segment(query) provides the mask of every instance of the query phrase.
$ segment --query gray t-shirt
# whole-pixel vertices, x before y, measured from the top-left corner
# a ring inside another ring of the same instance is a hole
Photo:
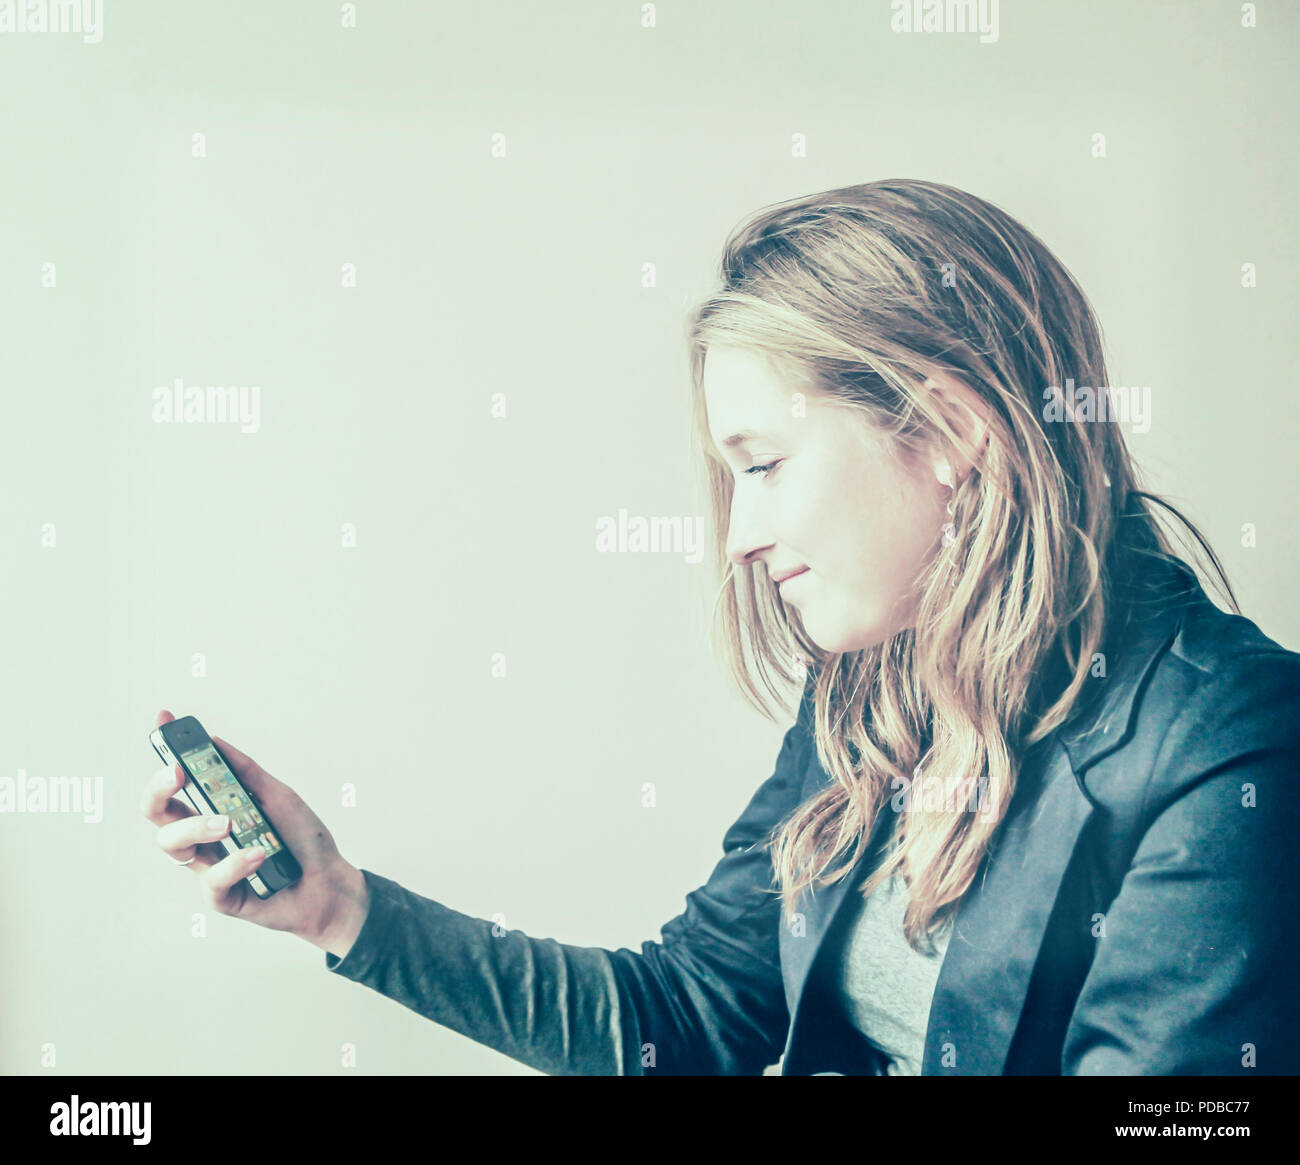
[[[919,1075],[933,993],[955,921],[950,917],[932,942],[921,941],[928,954],[917,953],[909,946],[903,933],[903,918],[909,891],[897,874],[864,901],[858,888],[863,880],[855,879],[831,937],[832,948],[826,953],[826,988],[831,1007],[879,1053],[884,1075]]]

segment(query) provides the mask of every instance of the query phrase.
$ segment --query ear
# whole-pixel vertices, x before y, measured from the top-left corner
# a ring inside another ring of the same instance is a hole
[[[924,387],[933,393],[946,420],[956,435],[956,441],[944,441],[944,448],[935,451],[933,459],[937,479],[942,483],[949,484],[945,477],[945,463],[951,466],[954,487],[966,478],[972,470],[981,464],[987,448],[991,413],[988,404],[964,382],[949,374],[934,372],[924,381]]]

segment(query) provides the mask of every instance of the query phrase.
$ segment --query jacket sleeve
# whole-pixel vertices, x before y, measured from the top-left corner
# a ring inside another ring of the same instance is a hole
[[[1061,1070],[1068,1075],[1240,1075],[1300,1073],[1300,948],[1293,929],[1300,910],[1300,666],[1300,656],[1269,657],[1259,669],[1203,685],[1176,717],[1160,749],[1147,791],[1143,820],[1148,822],[1118,893],[1105,915],[1105,926],[1066,1033]]]
[[[538,1070],[558,1075],[760,1074],[780,1057],[789,1023],[778,949],[779,901],[771,889],[773,866],[763,844],[770,830],[796,805],[808,746],[809,698],[806,693],[795,724],[786,734],[773,771],[723,838],[723,855],[705,885],[687,895],[685,911],[662,926],[662,942],[645,941],[639,952],[567,945],[463,914],[364,869],[371,900],[362,930],[344,958],[325,954],[327,970],[368,986],[425,1017]]]

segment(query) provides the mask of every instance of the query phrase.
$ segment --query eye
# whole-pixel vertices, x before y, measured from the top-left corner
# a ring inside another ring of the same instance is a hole
[[[768,474],[784,459],[777,459],[769,463],[756,465],[744,471],[747,474]]]

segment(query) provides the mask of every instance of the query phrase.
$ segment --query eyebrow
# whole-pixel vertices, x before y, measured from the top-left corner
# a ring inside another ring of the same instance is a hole
[[[721,443],[721,447],[732,448],[741,445],[752,439],[762,435],[752,431],[741,431],[733,434],[724,439]]]

